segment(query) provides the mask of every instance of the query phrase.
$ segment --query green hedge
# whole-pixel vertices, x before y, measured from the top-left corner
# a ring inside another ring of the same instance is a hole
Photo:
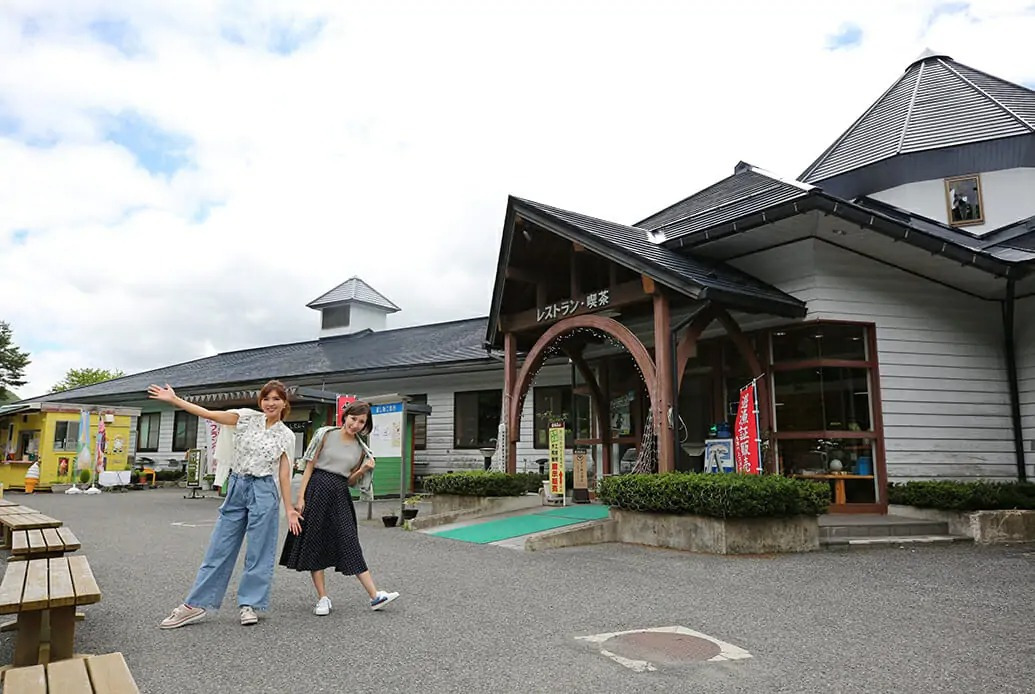
[[[598,497],[605,503],[618,508],[639,511],[707,516],[723,518],[772,517],[784,517],[800,515],[819,515],[825,513],[830,503],[830,488],[827,484],[771,475],[677,473],[660,474],[632,474],[605,477],[598,483]]]
[[[944,480],[942,481],[918,481],[902,483],[892,483],[888,485],[888,493],[889,503],[944,510],[961,511],[1013,509],[1035,510],[1035,483],[996,483],[983,481],[967,482]]]
[[[466,471],[431,476],[424,480],[424,489],[433,494],[451,494],[469,496],[520,496],[526,493],[531,482],[529,476],[522,474],[509,474],[500,472]]]

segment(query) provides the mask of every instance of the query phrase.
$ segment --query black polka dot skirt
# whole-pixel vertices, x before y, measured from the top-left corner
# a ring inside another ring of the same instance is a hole
[[[296,536],[288,531],[280,560],[280,565],[299,571],[311,571],[331,568],[345,575],[357,575],[368,570],[358,538],[356,513],[346,478],[337,474],[314,468],[305,493],[305,505],[302,512],[301,533]]]

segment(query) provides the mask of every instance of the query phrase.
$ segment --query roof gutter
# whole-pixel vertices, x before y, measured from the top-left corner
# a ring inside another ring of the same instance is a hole
[[[834,215],[896,240],[981,270],[998,277],[1009,278],[1024,276],[1028,272],[1019,266],[996,260],[980,251],[936,237],[899,222],[878,212],[867,210],[853,203],[814,189],[805,196],[750,215],[714,228],[691,233],[674,239],[665,245],[670,248],[676,247],[690,249],[746,231],[815,210]]]

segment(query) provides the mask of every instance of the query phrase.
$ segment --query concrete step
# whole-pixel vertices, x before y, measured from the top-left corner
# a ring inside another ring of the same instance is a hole
[[[871,538],[948,535],[948,525],[944,522],[917,520],[900,520],[902,521],[821,525],[820,530],[820,541],[826,539]]]
[[[888,536],[870,537],[844,537],[820,539],[820,545],[828,549],[860,549],[884,547],[894,547],[914,545],[948,544],[960,542],[973,542],[972,538],[964,536],[959,536],[944,534],[929,534],[925,535]]]

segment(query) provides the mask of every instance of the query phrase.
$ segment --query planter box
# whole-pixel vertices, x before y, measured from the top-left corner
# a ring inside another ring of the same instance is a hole
[[[485,497],[443,494],[431,495],[431,515],[422,515],[410,521],[412,529],[424,529],[464,520],[527,509],[542,505],[539,496],[529,494],[513,497]]]
[[[889,505],[888,514],[927,520],[932,520],[946,523],[950,534],[971,537],[976,543],[993,544],[1013,542],[1035,542],[1035,510],[988,510],[964,512],[960,511],[949,511],[900,505]]]
[[[617,521],[616,535],[619,542],[639,544],[656,547],[715,554],[756,554],[815,551],[820,548],[818,519],[814,516],[799,516],[787,518],[740,518],[724,519],[702,516],[647,513],[611,508],[611,517]]]
[[[521,496],[509,497],[486,497],[448,494],[434,494],[431,498],[433,515],[462,511],[482,511],[488,514],[502,513],[526,508],[532,505],[540,505],[539,496],[526,494]]]

